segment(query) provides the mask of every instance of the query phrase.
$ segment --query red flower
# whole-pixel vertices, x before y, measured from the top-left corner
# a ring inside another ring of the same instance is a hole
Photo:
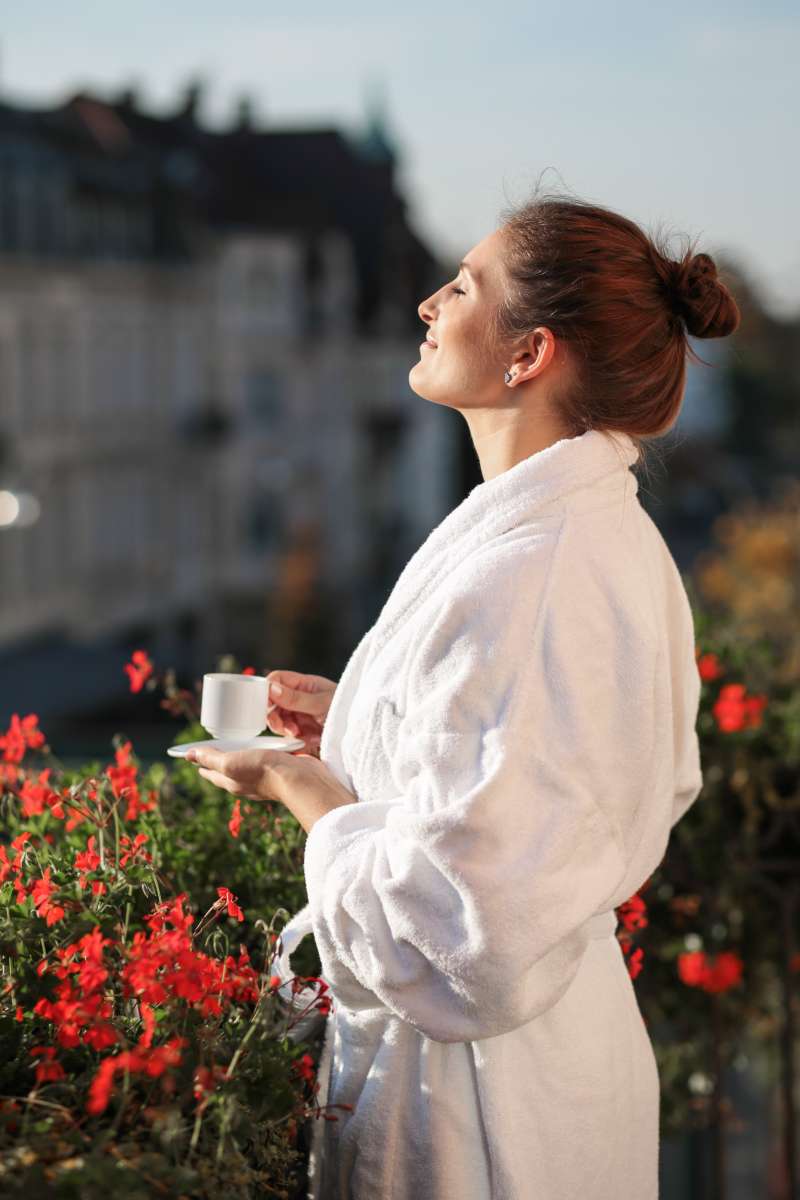
[[[242,674],[249,675],[255,675],[255,667],[249,666],[243,669]]]
[[[315,1070],[312,1057],[307,1053],[292,1063],[292,1068],[300,1077],[313,1083]]]
[[[678,956],[678,972],[682,981],[690,986],[696,986],[710,993],[719,993],[728,990],[740,981],[743,969],[742,959],[734,952],[720,952],[712,962],[703,951],[682,954]]]
[[[641,947],[637,947],[626,959],[629,975],[632,980],[636,978],[642,969],[643,951]]]
[[[139,858],[144,862],[152,862],[152,857],[143,847],[149,841],[148,836],[144,833],[138,833],[132,841],[128,836],[124,835],[120,838],[120,844],[124,851],[120,856],[119,865],[124,868],[130,860],[134,860]]]
[[[87,841],[87,850],[75,854],[74,866],[79,873],[78,883],[81,889],[85,888],[86,884],[86,873],[93,871],[100,865],[100,856],[95,850],[96,838],[93,834]]]
[[[65,1072],[61,1064],[55,1061],[56,1048],[52,1047],[37,1046],[31,1048],[30,1053],[32,1057],[41,1057],[41,1061],[35,1065],[36,1085],[43,1082],[59,1080],[65,1077]]]
[[[184,1037],[173,1037],[165,1044],[145,1052],[139,1049],[121,1052],[102,1061],[90,1087],[87,1109],[91,1115],[98,1115],[104,1111],[109,1102],[115,1074],[126,1069],[132,1073],[143,1073],[152,1078],[161,1076],[168,1067],[178,1065],[181,1060],[180,1049],[188,1043]]]
[[[142,812],[151,811],[155,806],[156,795],[153,791],[148,792],[148,800],[142,800],[137,786],[137,766],[130,761],[132,743],[128,741],[116,749],[115,756],[116,763],[105,770],[110,780],[115,798],[128,800],[125,815],[125,820],[136,821]]]
[[[140,1009],[143,1026],[143,1031],[138,1042],[138,1046],[146,1048],[152,1046],[152,1041],[156,1026],[156,1018],[153,1006],[143,1001],[140,1004]]]
[[[644,928],[648,925],[646,904],[638,892],[617,908],[617,914],[625,930],[630,931],[640,928]]]
[[[706,972],[706,955],[700,951],[679,954],[677,962],[679,978],[689,986],[701,986]]]
[[[218,1081],[226,1077],[226,1069],[217,1063],[211,1068],[201,1065],[195,1068],[193,1080],[193,1093],[201,1110],[206,1106],[210,1095],[216,1088]]]
[[[711,681],[719,677],[724,673],[724,669],[717,655],[711,652],[700,655],[697,661],[698,669],[701,679],[705,682]]]
[[[244,913],[236,901],[236,897],[226,887],[217,887],[218,895],[226,904],[228,914],[236,919],[240,921],[244,921]]]
[[[48,865],[41,879],[33,883],[31,890],[31,894],[37,914],[45,919],[48,926],[52,925],[63,918],[65,914],[64,908],[53,903],[50,898],[53,892],[57,891],[57,887],[51,880],[50,875],[51,869]]]
[[[6,847],[0,845],[0,886],[4,883],[13,869],[13,864],[8,858]]]
[[[20,789],[19,794],[22,804],[22,815],[26,818],[38,815],[49,809],[56,818],[63,819],[64,813],[61,794],[52,790],[48,785],[51,768],[47,768],[38,775],[38,784],[29,779],[25,779]]]
[[[235,800],[231,817],[228,824],[229,831],[234,838],[238,838],[241,825],[241,815],[240,800],[237,796]]]
[[[36,728],[38,721],[38,715],[30,714],[20,720],[18,714],[13,713],[8,731],[5,735],[0,735],[0,751],[5,762],[15,764],[21,762],[27,748],[36,749],[43,745],[45,741],[44,734]]]
[[[132,662],[125,664],[124,669],[129,676],[131,693],[139,693],[147,679],[153,674],[153,664],[144,650],[135,650],[132,655]]]
[[[722,687],[717,700],[712,709],[719,728],[724,732],[735,732],[747,728],[760,727],[762,720],[762,712],[767,703],[767,696],[763,694],[748,696],[744,684],[729,684]]]
[[[727,991],[740,981],[743,971],[743,964],[739,955],[731,951],[718,953],[714,962],[710,967],[703,985],[706,991],[717,993]]]

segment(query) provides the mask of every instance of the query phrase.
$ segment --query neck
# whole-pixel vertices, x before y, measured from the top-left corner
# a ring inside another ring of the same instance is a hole
[[[560,423],[537,410],[522,412],[518,410],[461,410],[470,430],[484,482],[494,478],[526,458],[569,435]]]

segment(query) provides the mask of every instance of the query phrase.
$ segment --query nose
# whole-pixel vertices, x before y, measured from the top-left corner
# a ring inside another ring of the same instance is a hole
[[[433,315],[430,303],[432,298],[429,297],[419,304],[418,309],[418,314],[423,322],[429,325],[433,322]]]

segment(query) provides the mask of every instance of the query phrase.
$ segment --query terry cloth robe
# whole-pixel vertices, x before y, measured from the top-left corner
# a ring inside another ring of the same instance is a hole
[[[311,1120],[311,1200],[655,1200],[658,1194],[659,1084],[657,1065],[616,931],[618,908],[647,880],[663,858],[671,829],[698,795],[702,780],[696,722],[700,688],[691,609],[677,566],[637,495],[636,448],[626,434],[590,431],[552,444],[477,487],[435,528],[404,568],[381,613],[347,661],[324,726],[319,756],[358,800],[325,813],[311,828],[303,857],[308,903],[283,930],[278,961],[284,999],[301,1006],[314,992],[290,1001],[291,954],[302,936],[313,933],[333,1006],[326,1023],[317,1097],[339,1120]]]

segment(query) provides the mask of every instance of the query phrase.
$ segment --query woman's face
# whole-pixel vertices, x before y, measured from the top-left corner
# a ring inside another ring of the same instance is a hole
[[[418,311],[437,347],[425,344],[420,347],[420,358],[410,371],[409,384],[416,393],[431,401],[458,408],[493,407],[509,398],[512,391],[504,384],[504,373],[511,365],[491,343],[492,317],[504,295],[501,255],[501,231],[497,230],[467,252],[457,276],[420,304]]]
[[[484,480],[493,477],[515,463],[567,434],[562,426],[555,398],[569,376],[569,361],[563,346],[546,326],[537,326],[510,348],[498,342],[493,319],[510,286],[504,265],[503,232],[500,228],[469,250],[456,277],[419,305],[418,312],[437,347],[426,345],[420,347],[420,358],[408,374],[411,390],[428,400],[460,411],[466,420],[479,457]],[[506,384],[505,371],[511,372],[511,381]]]

